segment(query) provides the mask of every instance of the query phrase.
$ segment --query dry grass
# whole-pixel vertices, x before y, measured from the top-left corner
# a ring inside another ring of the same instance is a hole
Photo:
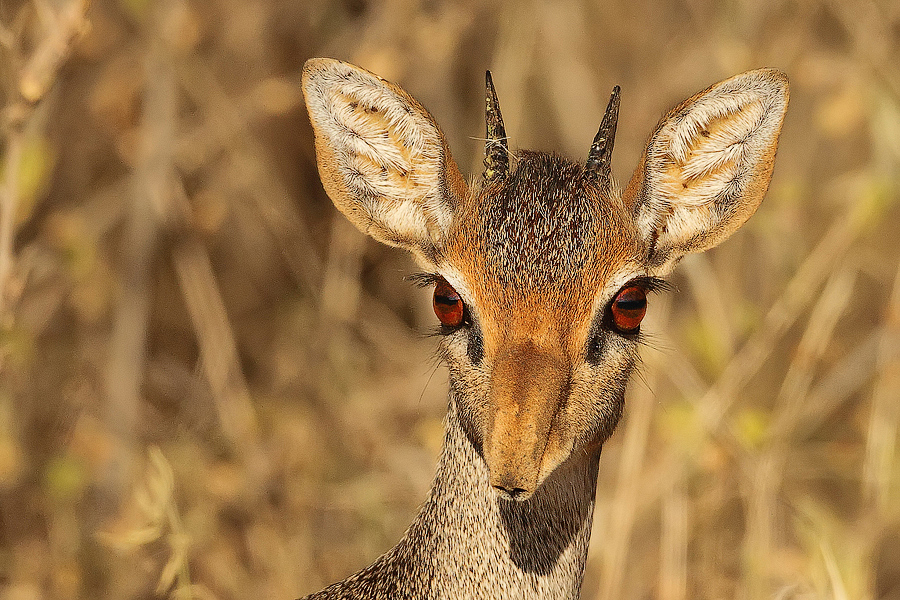
[[[1,132],[0,205],[0,598],[294,598],[364,566],[399,538],[429,486],[441,437],[446,375],[430,358],[435,341],[422,335],[434,321],[426,297],[403,280],[411,260],[364,238],[336,214],[318,182],[308,121],[297,86],[304,59],[325,54],[352,61],[401,83],[436,114],[463,169],[479,173],[483,69],[492,68],[513,145],[585,156],[612,85],[624,88],[614,172],[626,179],[655,120],[673,103],[719,79],[760,65],[781,68],[792,78],[792,97],[770,193],[748,226],[714,253],[685,260],[674,280],[680,292],[654,303],[648,326],[654,340],[640,381],[631,386],[626,418],[604,452],[584,599],[785,598],[900,598],[900,201],[900,4],[891,0],[664,1],[660,2],[367,1],[105,0],[0,1]]]

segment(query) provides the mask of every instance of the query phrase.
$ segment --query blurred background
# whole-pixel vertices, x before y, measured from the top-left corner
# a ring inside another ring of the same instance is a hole
[[[0,5],[0,516],[0,599],[295,598],[351,574],[397,542],[426,495],[441,444],[447,375],[435,359],[429,293],[403,279],[415,269],[410,257],[366,239],[337,214],[321,188],[298,78],[305,59],[318,55],[346,59],[399,83],[426,105],[443,127],[463,172],[481,174],[484,69],[492,69],[512,145],[585,157],[613,84],[624,90],[613,171],[626,181],[655,122],[672,105],[717,81],[760,65],[783,69],[791,78],[791,99],[770,191],[755,217],[721,248],[686,259],[673,278],[677,292],[652,298],[642,373],[630,387],[625,419],[603,452],[592,541],[582,595],[584,599],[789,598],[900,599],[900,69],[900,3],[893,0],[666,0],[660,1],[356,0],[1,0]]]

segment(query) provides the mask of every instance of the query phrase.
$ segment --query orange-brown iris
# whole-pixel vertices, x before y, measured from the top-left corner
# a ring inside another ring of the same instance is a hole
[[[633,285],[624,288],[617,294],[611,306],[612,318],[614,325],[620,331],[626,333],[637,331],[646,312],[647,304],[646,291],[642,286]]]
[[[446,280],[440,279],[436,281],[433,299],[433,306],[435,314],[443,325],[450,327],[457,327],[462,324],[465,316],[465,309],[464,304],[460,296],[452,286]]]

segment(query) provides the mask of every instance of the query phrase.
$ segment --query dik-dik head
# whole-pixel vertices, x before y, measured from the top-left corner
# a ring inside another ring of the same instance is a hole
[[[766,69],[749,72],[712,86],[673,109],[658,124],[624,193],[611,182],[610,166],[619,102],[617,87],[585,162],[577,163],[554,155],[528,151],[509,152],[496,95],[487,75],[487,137],[483,179],[468,186],[454,162],[442,132],[428,112],[402,89],[362,69],[331,59],[311,59],[303,70],[303,90],[315,134],[318,164],[325,189],[337,207],[362,231],[385,243],[411,250],[434,286],[434,307],[443,336],[442,350],[451,372],[451,395],[464,428],[489,468],[491,484],[513,498],[526,499],[572,453],[596,453],[619,421],[627,381],[635,366],[647,295],[686,253],[705,251],[723,241],[753,214],[767,189],[788,97],[787,79],[782,73]]]

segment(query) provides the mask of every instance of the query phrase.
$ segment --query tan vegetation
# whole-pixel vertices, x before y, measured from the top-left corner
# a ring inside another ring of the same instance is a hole
[[[492,69],[512,145],[585,157],[613,84],[623,88],[613,173],[625,181],[657,117],[684,96],[738,72],[766,65],[791,77],[791,99],[769,195],[746,227],[718,250],[684,260],[674,279],[678,292],[652,298],[642,375],[631,388],[624,422],[604,450],[584,599],[791,598],[879,599],[900,596],[900,75],[900,4],[887,0],[669,1],[665,2],[318,0],[260,2],[159,0],[17,0],[0,4],[0,166],[0,598],[296,598],[366,565],[399,538],[430,484],[442,430],[447,375],[432,357],[434,321],[428,294],[403,279],[415,268],[405,254],[368,241],[337,213],[321,189],[299,86],[300,67],[312,55],[346,59],[400,83],[436,115],[463,170],[480,173],[484,68]]]

